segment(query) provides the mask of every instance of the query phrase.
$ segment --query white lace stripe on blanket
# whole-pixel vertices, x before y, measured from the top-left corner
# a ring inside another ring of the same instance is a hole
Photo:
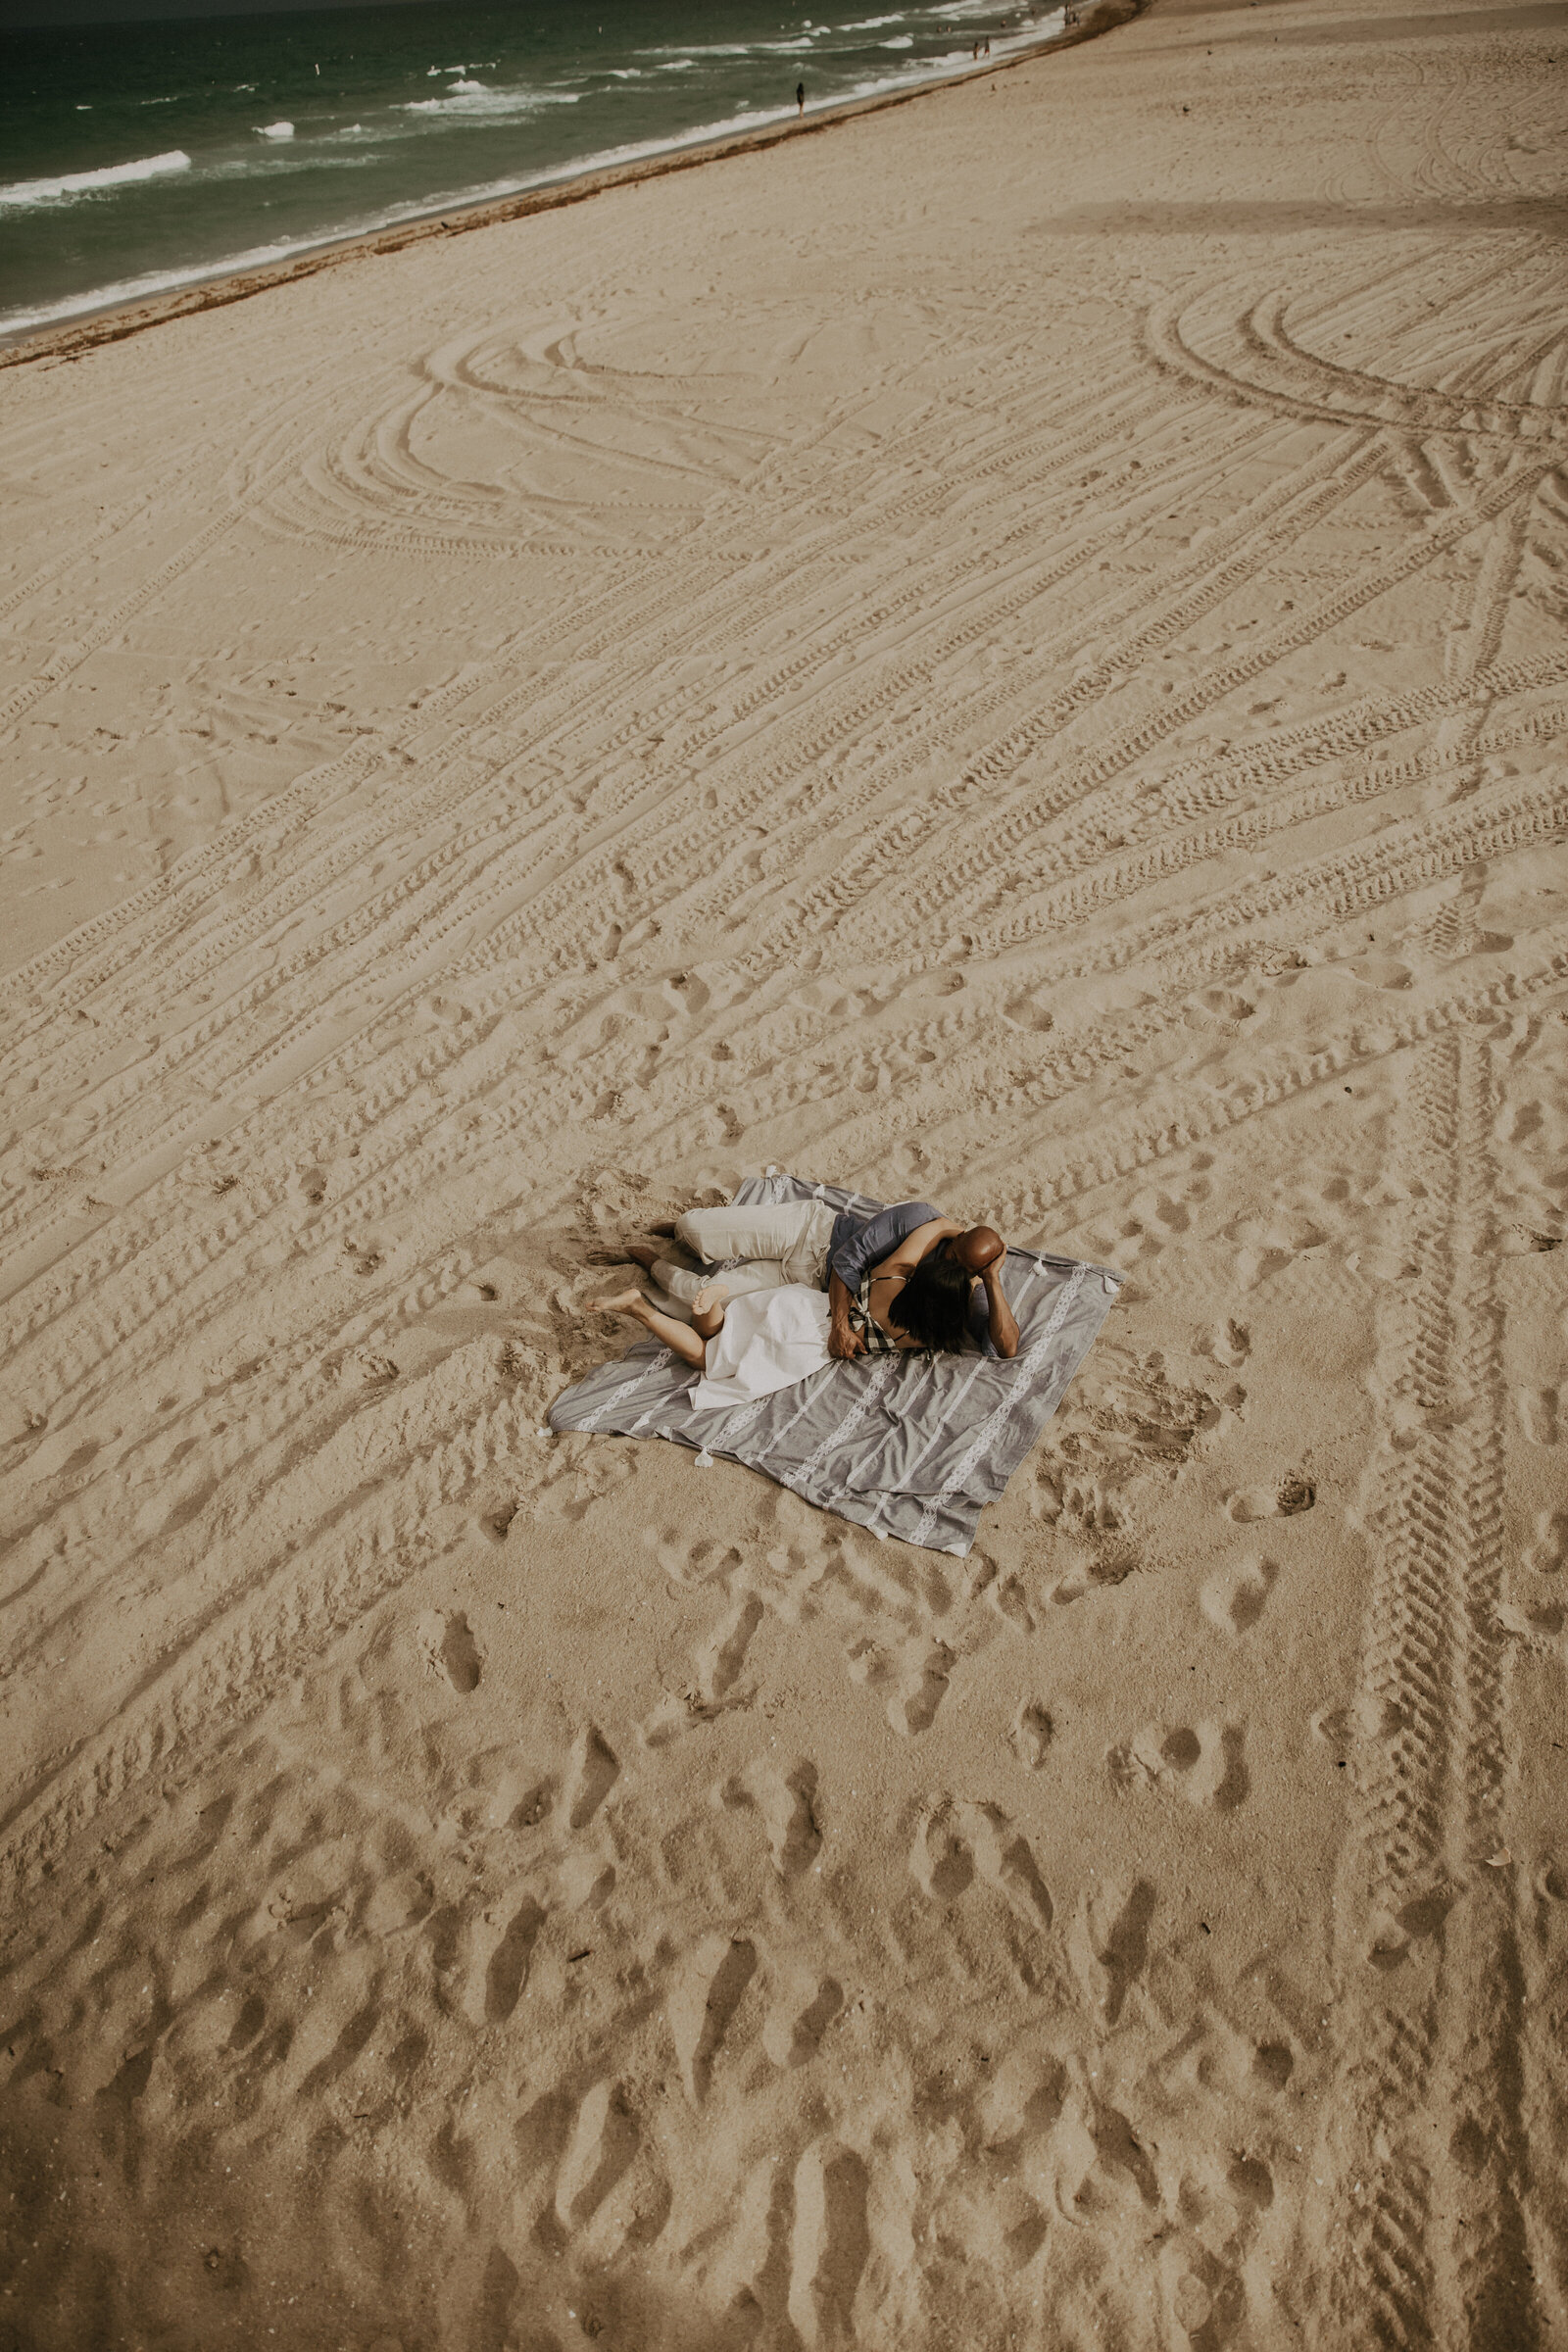
[[[808,1481],[820,1466],[829,1453],[852,1435],[885,1385],[890,1371],[899,1359],[893,1356],[876,1358],[870,1375],[854,1395],[847,1410],[833,1429],[823,1437],[787,1483],[794,1485]]]
[[[672,1348],[662,1348],[657,1357],[640,1367],[636,1375],[608,1394],[576,1426],[580,1432],[591,1432],[608,1415],[623,1402],[646,1380],[668,1369],[675,1359]]]

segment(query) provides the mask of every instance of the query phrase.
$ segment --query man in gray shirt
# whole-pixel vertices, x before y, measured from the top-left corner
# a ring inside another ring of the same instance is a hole
[[[831,1316],[829,1347],[833,1355],[847,1359],[861,1352],[861,1344],[851,1324],[851,1306],[872,1285],[897,1283],[928,1256],[950,1256],[975,1280],[968,1311],[969,1335],[985,1354],[1010,1356],[1016,1352],[1018,1331],[1001,1285],[1006,1246],[991,1227],[964,1227],[924,1200],[891,1204],[865,1220],[846,1211],[836,1220],[828,1249],[828,1283]]]

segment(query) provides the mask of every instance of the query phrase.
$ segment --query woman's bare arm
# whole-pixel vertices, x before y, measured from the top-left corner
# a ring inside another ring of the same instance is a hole
[[[1004,1257],[988,1267],[982,1278],[987,1298],[990,1337],[999,1356],[1010,1359],[1016,1355],[1019,1340],[1018,1326],[1002,1288],[1001,1275]]]

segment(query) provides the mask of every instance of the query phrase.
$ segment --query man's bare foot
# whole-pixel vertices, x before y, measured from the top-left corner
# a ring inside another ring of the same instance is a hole
[[[624,1249],[614,1250],[590,1250],[583,1252],[583,1262],[588,1265],[603,1268],[616,1268],[632,1261],[630,1251]]]
[[[611,1296],[587,1298],[584,1303],[589,1309],[608,1312],[629,1312],[643,1302],[643,1294],[634,1288]]]
[[[657,1258],[662,1253],[647,1243],[633,1243],[626,1246],[622,1253],[620,1262],[630,1261],[639,1265],[646,1271],[652,1271]]]
[[[675,1238],[676,1232],[675,1222],[670,1221],[651,1223],[646,1229],[657,1238],[669,1239]]]

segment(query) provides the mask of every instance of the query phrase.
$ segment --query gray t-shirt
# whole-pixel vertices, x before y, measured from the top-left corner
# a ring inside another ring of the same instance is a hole
[[[829,1273],[837,1273],[853,1297],[858,1295],[865,1274],[889,1255],[912,1231],[941,1217],[942,1212],[927,1201],[909,1201],[892,1204],[863,1220],[853,1211],[841,1212],[834,1224],[828,1254]],[[990,1337],[988,1300],[983,1286],[977,1284],[971,1294],[968,1320],[971,1337],[984,1352],[994,1356],[997,1351]]]

